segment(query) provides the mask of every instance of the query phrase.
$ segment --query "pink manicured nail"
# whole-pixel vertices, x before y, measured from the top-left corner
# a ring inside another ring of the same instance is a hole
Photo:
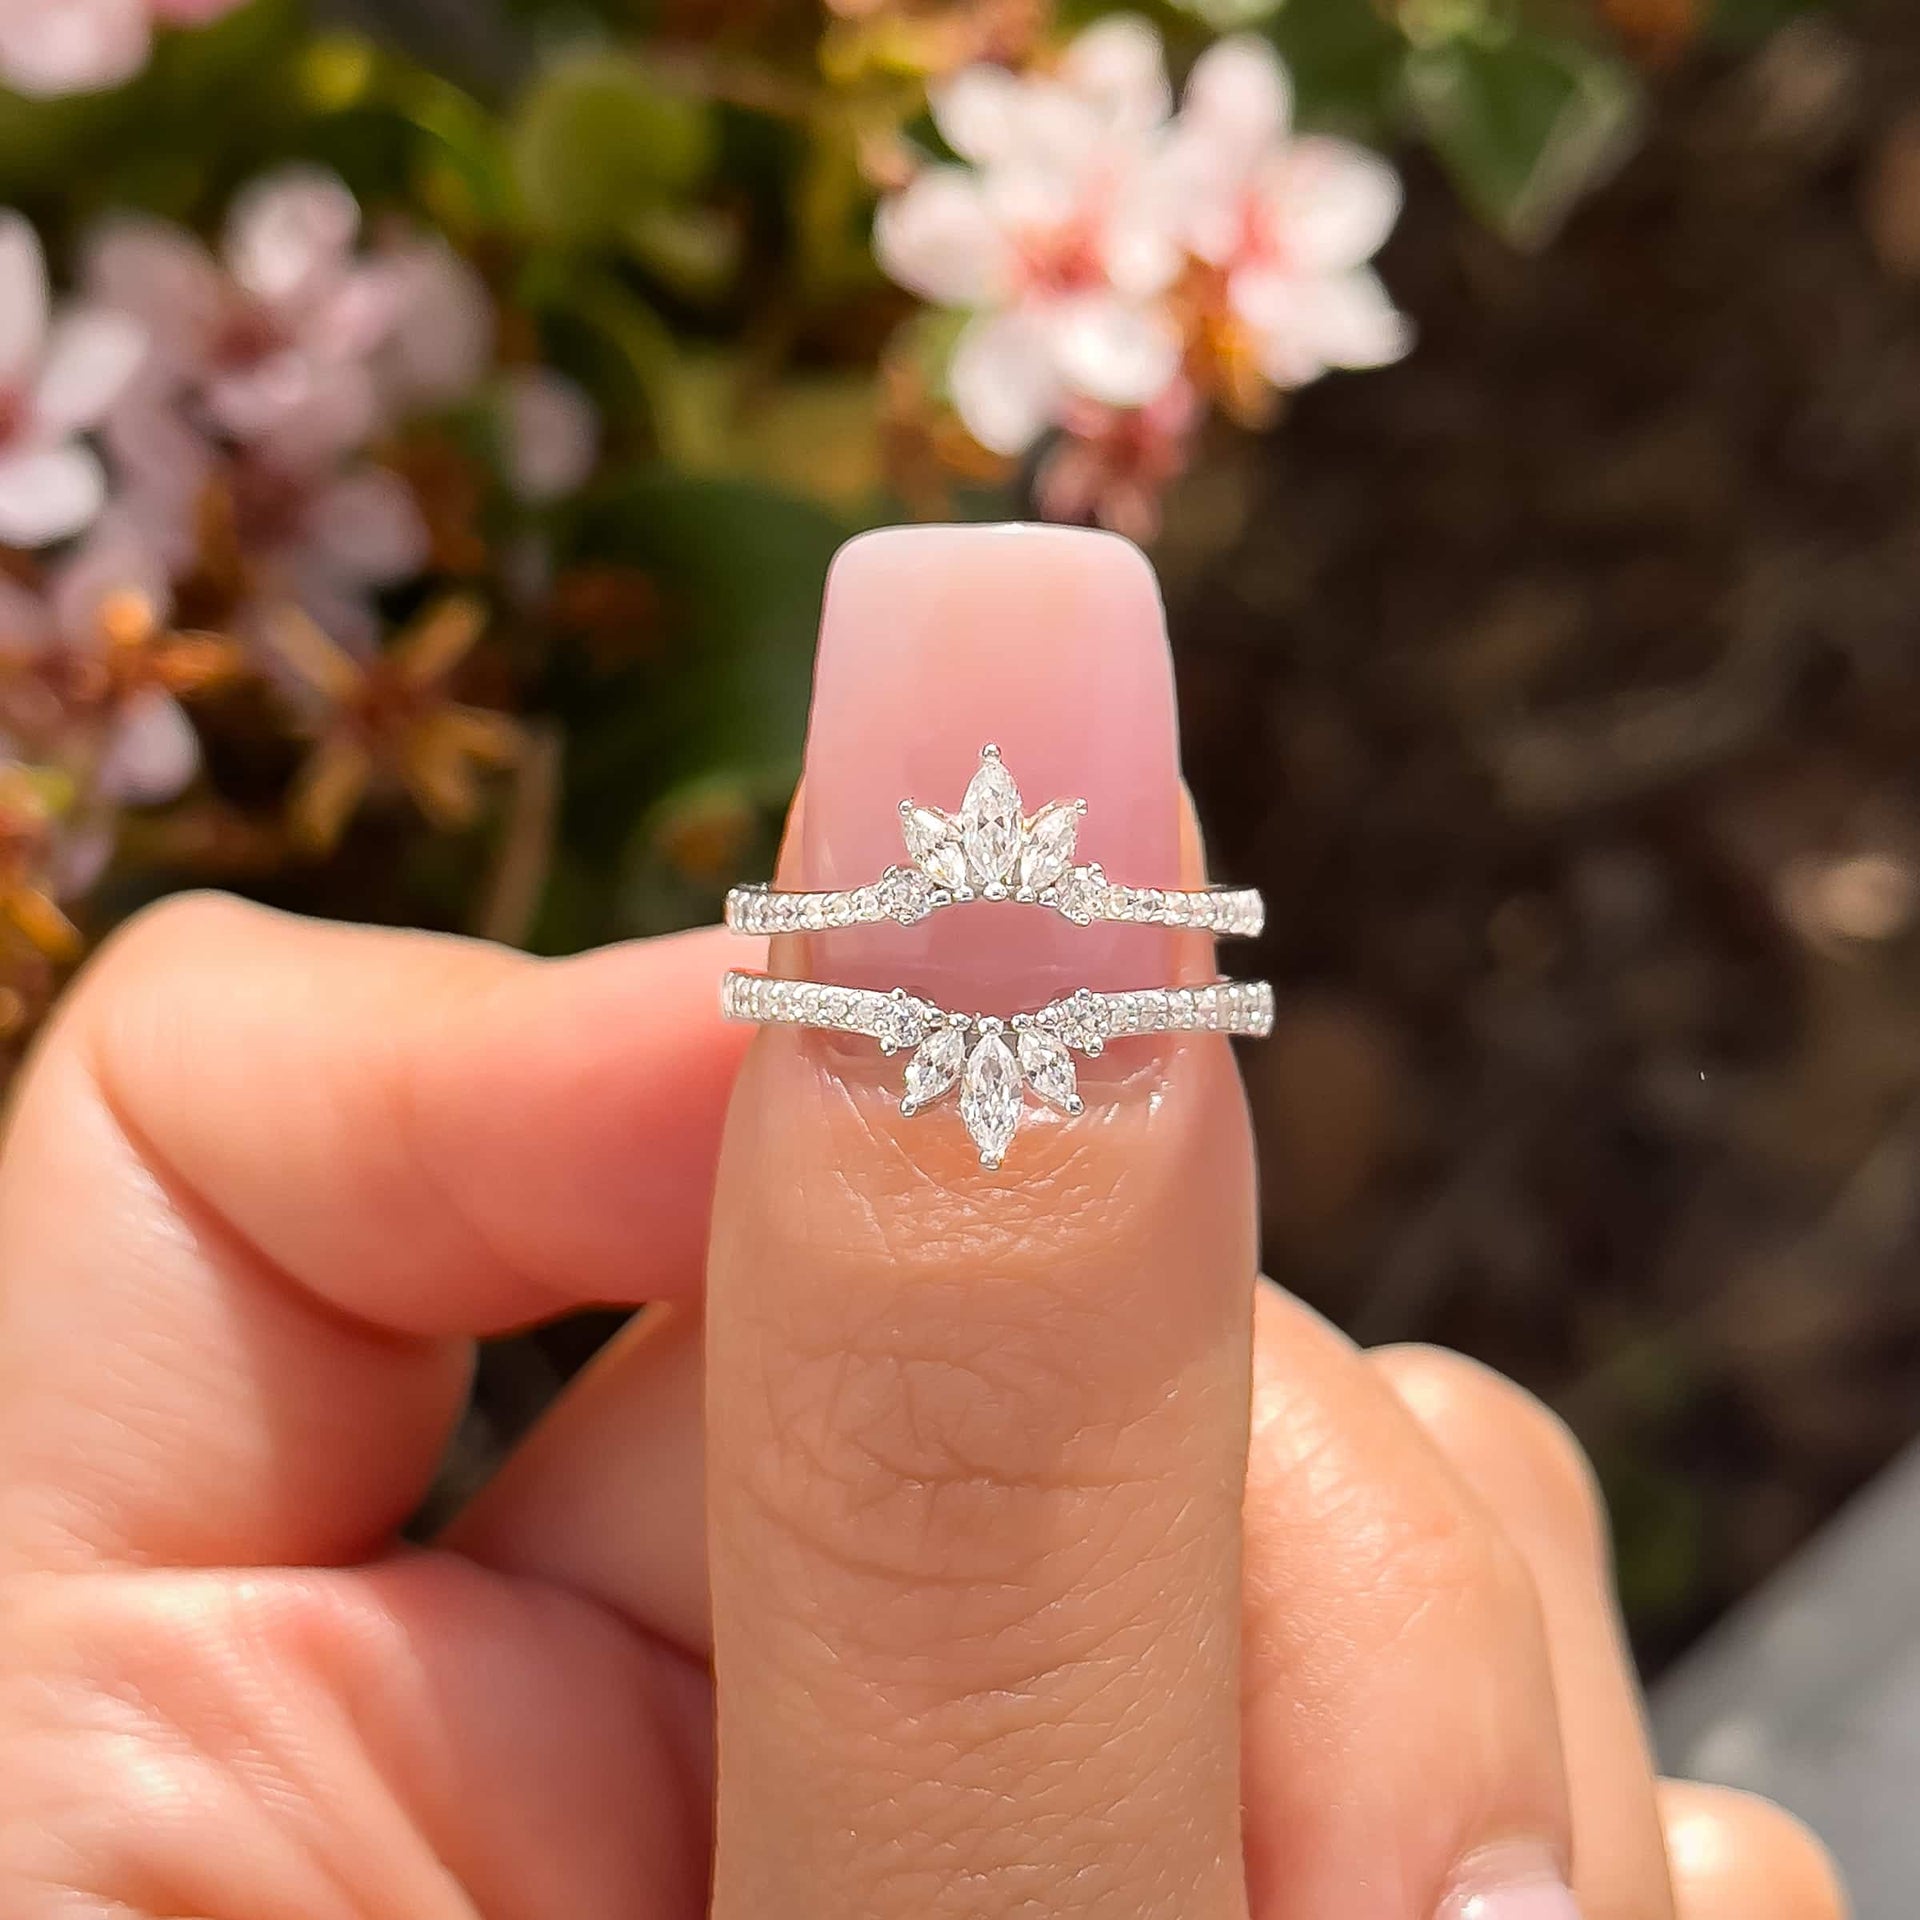
[[[1052,799],[1084,798],[1076,859],[1101,863],[1112,878],[1142,887],[1179,885],[1180,801],[1175,697],[1163,612],[1151,567],[1135,547],[1114,536],[1069,528],[1018,526],[897,528],[856,538],[838,555],[829,580],[816,672],[798,847],[782,884],[838,889],[871,883],[887,865],[905,862],[898,808],[903,797],[955,813],[987,742],[996,744],[1030,815]],[[909,929],[887,924],[812,936],[807,970],[849,984],[903,986],[964,1009],[1023,1005],[1075,986],[1132,987],[1165,980],[1172,947],[1164,928],[1095,926],[1082,929],[1038,906],[974,903],[950,908]]]
[[[1575,1898],[1545,1857],[1531,1848],[1491,1854],[1472,1864],[1467,1874],[1442,1904],[1437,1920],[1582,1920]]]

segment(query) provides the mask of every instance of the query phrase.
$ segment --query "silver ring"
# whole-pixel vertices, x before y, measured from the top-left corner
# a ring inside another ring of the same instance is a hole
[[[726,897],[725,924],[737,933],[770,934],[820,930],[892,920],[908,926],[954,903],[975,899],[1008,900],[1051,908],[1079,926],[1098,921],[1182,927],[1222,936],[1256,936],[1264,928],[1264,902],[1256,889],[1213,888],[1178,890],[1133,887],[1110,882],[1099,864],[1075,865],[1076,836],[1085,801],[1055,801],[1027,817],[1019,791],[994,745],[987,744],[957,815],[904,799],[900,804],[903,835],[912,865],[888,867],[872,885],[831,891],[781,891],[758,885],[733,888]]]
[[[911,1116],[958,1090],[961,1116],[986,1168],[999,1168],[1024,1111],[1026,1089],[1061,1114],[1082,1113],[1073,1054],[1097,1057],[1114,1038],[1196,1031],[1265,1038],[1273,1026],[1274,998],[1268,983],[1225,981],[1204,986],[1107,992],[1082,989],[1028,1013],[1000,1016],[953,1012],[903,991],[849,988],[732,970],[722,980],[722,1012],[730,1020],[798,1026],[871,1037],[887,1055],[910,1050],[900,1111]]]

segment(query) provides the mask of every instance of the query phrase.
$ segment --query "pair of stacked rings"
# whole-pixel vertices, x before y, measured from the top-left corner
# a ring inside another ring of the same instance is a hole
[[[1098,1056],[1111,1039],[1195,1030],[1263,1038],[1273,1027],[1273,991],[1262,981],[1100,993],[1082,989],[1031,1011],[1002,1015],[951,1011],[906,993],[847,988],[735,971],[723,982],[723,1011],[729,1019],[793,1025],[868,1036],[887,1053],[908,1052],[902,1113],[915,1114],[958,1089],[960,1114],[985,1167],[999,1168],[1020,1122],[1028,1091],[1060,1114],[1082,1112],[1073,1055]],[[1079,926],[1100,922],[1155,925],[1222,935],[1255,936],[1264,924],[1264,905],[1254,889],[1144,889],[1112,882],[1097,864],[1075,864],[1082,800],[1054,801],[1030,815],[996,747],[988,744],[956,814],[904,800],[899,810],[909,864],[891,866],[870,885],[835,891],[783,891],[744,885],[727,895],[726,925],[752,935],[818,931],[886,922],[910,926],[953,904],[974,900],[1016,902],[1054,911]]]

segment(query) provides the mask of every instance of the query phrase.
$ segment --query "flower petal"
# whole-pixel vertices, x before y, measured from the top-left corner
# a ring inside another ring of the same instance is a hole
[[[1114,291],[1124,299],[1135,302],[1150,300],[1170,287],[1182,271],[1184,256],[1173,208],[1155,196],[1143,183],[1142,189],[1122,194],[1101,235],[1101,258]]]
[[[158,805],[174,798],[192,782],[200,763],[199,737],[179,703],[161,688],[147,688],[131,696],[121,709],[97,770],[96,785],[103,794],[133,806]]]
[[[119,86],[143,70],[150,52],[151,40],[145,0],[0,0],[0,82],[23,96],[46,98],[93,92]]]
[[[884,272],[899,285],[939,305],[966,307],[988,305],[1001,295],[1011,258],[1007,241],[977,177],[968,169],[941,166],[927,169],[901,192],[883,199],[875,219],[874,252]]]
[[[1179,372],[1183,345],[1180,329],[1166,312],[1156,307],[1136,305],[1100,294],[1057,303],[1048,313],[1048,332],[1053,362],[1063,383],[1074,392],[1107,405],[1126,408],[1141,406],[1158,396]]]
[[[591,472],[598,452],[599,420],[592,402],[575,383],[545,368],[518,369],[508,376],[502,398],[506,467],[509,484],[522,499],[536,504],[555,500],[576,491]]]
[[[465,398],[479,384],[494,356],[495,316],[487,285],[473,266],[444,242],[431,241],[408,246],[386,262],[397,297],[397,309],[383,361],[383,377],[398,403],[407,408],[443,406]]]
[[[33,549],[80,532],[98,513],[106,497],[105,473],[96,457],[81,445],[70,443],[23,452],[0,460],[0,543]]]
[[[1095,107],[1106,127],[1119,135],[1140,134],[1163,125],[1173,108],[1160,32],[1146,19],[1138,15],[1118,14],[1103,19],[1081,32],[1068,47],[1061,63],[1061,78],[1076,93]]]
[[[991,164],[1008,156],[1018,148],[1029,86],[1001,66],[978,64],[966,67],[929,91],[929,105],[936,127],[945,143],[958,155],[977,164]]]
[[[1291,76],[1271,45],[1257,35],[1240,34],[1218,41],[1199,57],[1189,76],[1180,113],[1182,127],[1213,143],[1244,170],[1286,134],[1292,118]]]
[[[55,438],[96,425],[128,389],[147,352],[147,335],[139,322],[128,315],[103,308],[72,308],[55,321],[50,330],[34,396],[35,428]]]
[[[969,323],[958,341],[948,372],[949,394],[963,423],[978,442],[992,452],[1013,456],[1025,450],[1056,418],[1065,394],[1046,327],[1032,316],[1018,311],[985,316]]]
[[[359,231],[361,209],[340,177],[322,168],[297,165],[284,168],[251,183],[235,198],[228,217],[222,248],[230,271],[242,287],[257,298],[281,306],[293,300],[342,267]]]
[[[1285,259],[1298,272],[1337,273],[1364,263],[1378,251],[1398,219],[1403,197],[1399,176],[1388,162],[1354,143],[1330,137],[1312,137],[1295,142],[1267,188],[1266,205]]]
[[[72,647],[94,647],[101,641],[101,610],[111,597],[135,593],[149,605],[157,621],[165,621],[171,613],[172,596],[169,572],[158,543],[122,500],[116,500],[102,513],[79,548],[52,574],[48,597],[61,634]]]
[[[0,383],[11,387],[29,379],[41,352],[48,324],[49,294],[44,254],[34,228],[25,217],[11,210],[0,210]]]
[[[201,243],[184,229],[147,216],[122,215],[103,220],[88,234],[83,253],[82,282],[90,302],[135,316],[146,328],[158,355],[179,371],[194,367],[204,359],[232,296],[223,272]]]
[[[423,571],[430,554],[430,538],[413,493],[398,476],[383,468],[365,465],[320,489],[305,519],[306,544],[313,559],[343,579],[375,588],[393,585]]]
[[[1277,271],[1247,271],[1234,275],[1228,294],[1234,310],[1255,336],[1262,371],[1277,387],[1295,387],[1311,381],[1330,368],[1361,369],[1388,365],[1411,349],[1412,324],[1395,309],[1378,277],[1366,268],[1342,275],[1302,280]]]

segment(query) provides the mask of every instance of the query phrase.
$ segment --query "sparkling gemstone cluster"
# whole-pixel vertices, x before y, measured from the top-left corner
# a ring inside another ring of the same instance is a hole
[[[908,926],[959,900],[1009,900],[1051,908],[1079,925],[1102,921],[1165,925],[1225,936],[1257,936],[1264,927],[1264,906],[1257,889],[1140,889],[1111,882],[1097,863],[1076,864],[1077,838],[1086,803],[1080,800],[1054,800],[1030,816],[996,746],[986,745],[957,814],[912,801],[901,802],[901,830],[912,865],[890,865],[874,884],[841,891],[792,892],[740,886],[727,895],[727,923],[737,931],[767,935],[814,931],[889,920]]]
[[[1272,1030],[1272,989],[1261,982],[1222,982],[1200,987],[1100,993],[1084,989],[1012,1018],[947,1011],[900,990],[853,989],[735,973],[725,983],[723,1007],[730,1018],[805,1026],[870,1036],[888,1053],[909,1052],[901,1110],[909,1116],[957,1092],[961,1117],[985,1166],[999,1167],[1022,1119],[1028,1092],[1056,1111],[1075,1116],[1083,1110],[1074,1055],[1097,1056],[1113,1037],[1182,1031],[1210,1031],[1260,1037]]]

